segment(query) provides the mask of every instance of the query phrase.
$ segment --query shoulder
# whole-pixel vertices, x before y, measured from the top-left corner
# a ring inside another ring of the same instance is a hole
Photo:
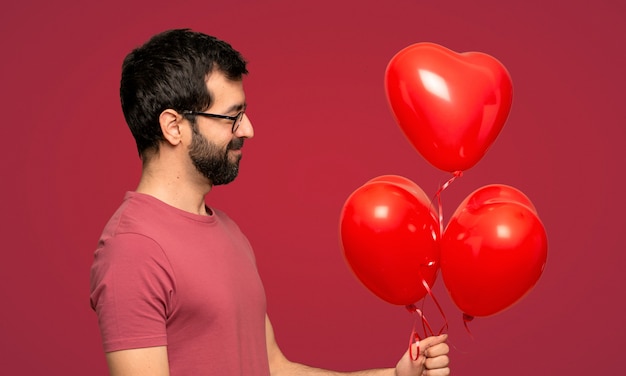
[[[146,267],[150,268],[167,266],[168,262],[159,239],[159,234],[165,233],[163,225],[159,225],[167,216],[159,214],[149,199],[133,192],[128,192],[125,196],[124,200],[106,225],[99,240],[94,256],[92,271],[106,271],[117,268],[122,269],[131,267],[138,268]]]
[[[212,207],[211,209],[218,222],[227,227],[235,230],[239,232],[241,232],[241,231],[237,223],[227,214],[219,209],[214,208]]]
[[[114,235],[101,242],[95,253],[95,258],[104,257],[111,259],[139,259],[148,257],[153,258],[163,253],[162,248],[155,239],[142,233],[128,232],[123,232]]]
[[[100,238],[98,248],[103,248],[107,246],[107,243],[119,243],[114,240],[119,238],[119,242],[123,243],[143,242],[149,244],[151,239],[154,243],[162,234],[167,234],[167,229],[176,216],[166,211],[166,207],[150,196],[133,192],[127,192],[124,198],[124,200],[106,224]]]

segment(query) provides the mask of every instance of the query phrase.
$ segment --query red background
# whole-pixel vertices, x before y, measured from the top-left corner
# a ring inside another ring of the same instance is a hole
[[[513,108],[505,127],[486,157],[443,193],[446,218],[467,194],[486,184],[509,184],[525,192],[537,207],[549,237],[548,265],[533,292],[505,313],[471,322],[473,340],[462,327],[459,311],[452,305],[439,278],[434,289],[448,317],[453,373],[461,375],[557,375],[616,374],[624,336],[625,281],[623,171],[626,111],[623,103],[626,78],[624,3],[616,1],[573,2],[550,0],[510,2],[491,0],[459,1],[219,1],[105,1],[101,2],[24,0],[3,5],[0,20],[2,107],[2,261],[0,268],[0,368],[5,375],[102,375],[107,373],[95,317],[87,302],[89,269],[100,230],[128,190],[134,189],[141,171],[132,138],[124,123],[117,96],[121,61],[129,51],[155,33],[173,27],[190,27],[228,40],[248,58],[251,73],[245,82],[256,137],[246,144],[240,177],[231,185],[215,189],[208,197],[210,204],[228,211],[248,235],[256,251],[279,344],[290,358],[313,365],[345,370],[393,365],[406,346],[414,318],[402,308],[388,305],[361,286],[342,260],[338,237],[339,213],[347,196],[371,177],[395,173],[412,179],[430,195],[450,176],[428,165],[409,145],[394,122],[383,94],[383,71],[392,55],[415,42],[430,41],[457,51],[482,51],[499,59],[512,74],[514,88]],[[425,307],[436,318],[435,308]]]

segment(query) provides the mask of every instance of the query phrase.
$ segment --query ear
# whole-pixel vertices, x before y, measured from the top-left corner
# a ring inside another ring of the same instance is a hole
[[[179,113],[171,109],[166,109],[160,114],[159,119],[160,126],[165,139],[168,142],[173,146],[177,145],[182,141],[181,122],[183,118]]]

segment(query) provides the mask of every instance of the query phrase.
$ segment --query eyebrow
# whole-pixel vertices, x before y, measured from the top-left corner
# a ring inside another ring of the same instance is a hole
[[[243,110],[245,110],[247,107],[247,103],[245,102],[243,103],[233,105],[226,110],[225,113],[240,112]]]

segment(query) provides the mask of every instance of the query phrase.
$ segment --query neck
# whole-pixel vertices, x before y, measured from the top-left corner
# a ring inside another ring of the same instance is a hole
[[[144,163],[142,174],[139,184],[136,190],[139,193],[148,194],[174,207],[194,214],[207,215],[207,210],[204,200],[206,195],[210,192],[212,185],[194,169],[192,170],[187,166],[177,164],[175,160],[167,160],[161,156],[156,156],[149,162]]]

